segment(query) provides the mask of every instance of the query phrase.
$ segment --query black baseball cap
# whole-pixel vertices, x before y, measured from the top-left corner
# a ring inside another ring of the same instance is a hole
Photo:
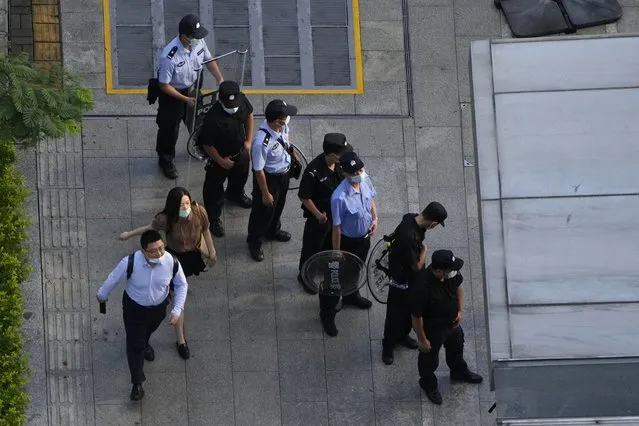
[[[223,105],[228,108],[233,108],[237,107],[241,104],[242,96],[240,89],[239,84],[233,81],[229,80],[224,80],[220,85],[218,91],[218,96]]]
[[[201,26],[200,21],[198,16],[193,14],[189,14],[182,18],[179,24],[179,34],[183,34],[189,37],[197,39],[202,39],[208,35],[208,30]]]
[[[452,251],[448,250],[437,250],[432,254],[431,265],[433,269],[451,270],[456,271],[460,270],[463,266],[464,262],[461,258],[455,257]]]
[[[354,174],[365,166],[363,162],[353,150],[349,152],[345,152],[340,158],[340,165],[343,171],[349,174]]]
[[[427,219],[438,223],[445,227],[445,223],[444,222],[448,215],[446,210],[443,205],[438,202],[430,202],[426,207],[421,213],[423,217]]]
[[[278,99],[269,102],[265,110],[265,114],[267,121],[271,122],[282,116],[295,116],[297,113],[297,107],[292,105],[287,104],[285,101]]]
[[[340,133],[328,133],[324,135],[323,146],[323,152],[326,154],[332,154],[330,153],[340,154],[344,152],[349,152],[353,150],[352,145],[348,144],[347,140],[345,135]]]

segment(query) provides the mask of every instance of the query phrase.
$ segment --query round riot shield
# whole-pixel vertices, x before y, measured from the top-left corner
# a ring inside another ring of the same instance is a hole
[[[389,286],[393,284],[388,270],[389,262],[390,241],[384,238],[377,242],[371,251],[367,264],[367,279],[369,289],[375,299],[382,304],[386,304],[388,295]]]
[[[290,142],[291,148],[291,153],[294,158],[298,164],[297,166],[293,165],[290,167],[298,167],[299,174],[295,177],[296,176],[291,176],[289,186],[289,190],[295,190],[299,189],[300,184],[302,175],[308,164],[307,158],[301,150],[294,144]]]
[[[318,253],[312,256],[306,261],[302,267],[301,274],[304,285],[310,289],[323,295],[332,296],[347,296],[352,294],[359,290],[365,283],[366,279],[366,275],[364,264],[361,259],[351,253],[337,250],[326,250]]]
[[[205,115],[212,107],[217,100],[217,90],[209,93],[201,95],[198,99],[198,106],[194,120],[189,120],[187,116],[187,122],[193,121],[193,128],[189,136],[187,143],[187,153],[193,158],[197,160],[204,161],[208,161],[208,156],[203,149],[198,143],[198,137],[203,125]]]

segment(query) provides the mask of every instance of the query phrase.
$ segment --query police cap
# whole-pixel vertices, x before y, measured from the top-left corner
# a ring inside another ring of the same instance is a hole
[[[340,156],[340,165],[342,169],[345,173],[351,174],[355,174],[356,172],[364,167],[363,161],[359,158],[355,152],[351,151],[352,152],[347,152]]]
[[[179,34],[183,34],[189,37],[197,39],[202,39],[208,35],[208,30],[201,26],[200,21],[198,16],[193,14],[189,14],[182,18],[179,24]]]
[[[324,154],[340,154],[344,152],[352,151],[352,146],[348,143],[344,134],[338,133],[328,133],[324,135],[323,146],[323,150]]]

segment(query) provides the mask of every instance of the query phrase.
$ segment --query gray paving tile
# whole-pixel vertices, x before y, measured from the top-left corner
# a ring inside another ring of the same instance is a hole
[[[618,31],[622,33],[628,33],[635,32],[639,30],[639,7],[623,7],[623,15],[617,23]],[[639,6],[635,4],[634,6]]]
[[[99,8],[91,10],[84,10],[80,12],[67,12],[62,26],[61,27],[61,40],[63,43],[74,42],[85,42],[89,40],[100,40],[103,35],[103,17]]]
[[[420,394],[418,382],[419,374],[417,370],[417,358],[418,354],[416,350],[409,350],[399,346],[394,349],[394,363],[389,366],[385,365],[381,359],[382,348],[381,344],[381,340],[373,340],[371,346],[371,355],[373,362],[373,376],[375,399],[395,401],[420,401]]]
[[[87,219],[109,219],[130,217],[130,195],[128,165],[128,160],[123,158],[87,158],[83,159],[84,169],[86,214]]]
[[[89,270],[89,278],[93,280],[98,280],[103,282],[111,271],[117,266],[120,260],[138,248],[139,241],[130,240],[126,242],[122,242],[118,240],[119,233],[130,229],[130,219],[87,219],[88,251],[88,259],[90,259]]]
[[[326,133],[335,132],[343,133],[358,155],[365,157],[404,157],[402,138],[402,122],[394,118],[385,119],[343,118],[333,119],[313,119],[311,125],[314,152],[321,152],[323,139]]]
[[[409,4],[408,13],[409,13],[411,38],[414,38],[413,34],[423,37],[442,36],[446,36],[455,37],[455,32],[454,15],[452,5],[452,1],[440,0],[429,0],[435,3],[441,4],[425,4],[417,5]],[[414,53],[419,53],[411,41],[411,51],[417,51]]]
[[[298,107],[298,113],[301,115],[324,115],[328,114],[332,115],[351,114],[355,114],[354,95],[324,95],[320,97],[310,97],[302,95],[287,95],[279,97],[287,102]],[[265,100],[266,105],[271,100],[277,98],[272,95],[266,95]]]
[[[460,118],[458,100],[458,95],[457,74],[456,70],[425,69],[421,69],[421,71],[413,74],[413,82],[415,125],[420,126],[459,126]]]
[[[319,310],[319,303],[318,296],[307,294],[302,288],[295,278],[290,279],[275,279],[275,298],[277,329],[277,337],[279,340],[288,339],[321,339],[323,334],[321,325],[318,314]]]
[[[475,138],[473,124],[473,104],[465,102],[460,104],[462,127],[462,150],[463,158],[475,164],[476,160]]]
[[[141,417],[141,412],[139,404],[123,403],[124,404],[100,405],[96,405],[95,410],[95,415],[96,425],[113,426],[130,426],[142,424]]]
[[[249,426],[265,425],[281,424],[281,415],[279,385],[279,378],[277,372],[235,372],[233,375],[234,379],[235,413],[236,425]]]
[[[376,400],[375,402],[376,424],[381,426],[386,425],[422,425],[422,411],[421,402],[417,401],[396,401]]]
[[[461,102],[466,102],[471,103],[472,99],[471,95],[470,74],[470,67],[469,63],[470,55],[470,43],[475,40],[480,40],[486,38],[481,36],[459,36],[455,38],[456,46],[456,52],[459,92],[459,98]],[[464,113],[462,109],[462,116]]]
[[[425,127],[416,129],[417,145],[417,159],[419,178],[420,181],[429,186],[463,186],[464,182],[463,175],[463,166],[461,132],[459,127]]]
[[[273,372],[278,370],[278,365],[277,342],[275,336],[266,336],[257,335],[247,338],[233,337],[231,340],[233,358],[233,371],[240,372]]]
[[[100,42],[77,42],[80,40],[65,40],[62,44],[62,55],[65,68],[72,69],[81,74],[88,73],[92,73],[97,70],[105,70],[104,53],[104,44]],[[68,34],[62,34],[64,38]],[[100,38],[96,38],[95,40],[100,40]],[[99,17],[100,21],[103,18]],[[99,34],[102,34],[101,29]]]
[[[279,340],[278,345],[280,380],[280,394],[283,402],[321,402],[326,401],[326,383],[324,359],[324,349],[322,340]]]
[[[406,81],[406,77],[404,55],[402,51],[363,51],[364,73],[364,81],[385,81],[402,82]]]
[[[501,32],[500,21],[500,12],[494,6],[492,0],[481,0],[477,1],[471,0],[454,1],[455,25],[455,31],[457,35],[474,35],[485,36],[485,38],[495,37],[499,36]]]
[[[363,95],[357,95],[355,99],[356,105],[356,113],[363,115],[407,115],[407,95],[406,84],[403,82],[383,82],[367,81],[365,84],[365,90]]]
[[[184,373],[146,373],[147,380],[144,385],[145,392],[145,396],[141,403],[142,413],[142,425],[171,424],[181,424],[188,416],[186,389],[186,382]]]
[[[477,385],[456,384],[452,385],[446,377],[438,381],[444,403],[440,407],[436,407],[435,416],[438,425],[444,423],[467,426],[477,425],[477,414],[479,411],[479,398]]]
[[[327,402],[282,402],[281,406],[282,414],[282,425],[291,426],[328,426],[328,411]]]
[[[157,157],[155,150],[157,130],[157,125],[154,118],[147,117],[143,118],[127,118],[127,137],[129,153],[129,157]],[[186,130],[183,126],[181,133],[181,142],[186,143],[185,137]]]
[[[103,5],[100,0],[60,0],[60,9],[62,13],[77,12],[84,12],[88,10],[96,10]]]
[[[373,385],[370,371],[354,371],[346,373],[340,372],[327,372],[327,383],[328,397],[329,419],[329,424],[353,424],[364,425],[375,424],[375,414],[373,396]]]
[[[130,187],[138,189],[151,189],[153,193],[163,189],[166,195],[169,190],[176,186],[177,181],[168,179],[163,175],[161,170],[158,165],[157,158],[129,158],[128,165],[130,172]],[[187,171],[183,169],[178,170],[179,174]]]
[[[361,158],[369,175],[377,193],[376,200],[378,211],[380,215],[392,215],[403,214],[407,208],[407,193],[405,161],[403,158],[388,157],[384,158],[367,157],[363,156]]]
[[[192,352],[192,356],[186,363],[187,395],[190,409],[191,404],[216,403],[233,403],[233,377],[230,342],[226,340],[201,341],[193,339],[189,341],[189,346]]]
[[[131,388],[130,377],[125,354],[125,345],[124,336],[117,343],[107,342],[93,342],[93,372],[94,394],[95,402],[96,406],[103,405],[122,405],[130,403],[129,396]]]
[[[225,426],[235,424],[234,406],[232,402],[228,403],[192,402],[189,398],[188,411],[188,424],[195,426]]]
[[[401,7],[398,7],[398,2],[395,0],[380,0],[373,2],[361,2],[360,7],[360,19],[363,21],[367,20],[374,21],[385,21],[387,20],[402,21],[402,11]]]
[[[109,118],[107,119],[84,119],[82,126],[82,133],[83,155],[86,157],[128,157],[127,128],[127,120],[118,118]]]
[[[404,51],[404,30],[402,21],[362,21],[361,24],[362,49],[365,51]]]
[[[370,343],[368,329],[368,317],[366,312],[348,307],[346,307],[339,312],[336,316],[335,322],[339,333],[337,337],[330,337],[326,335],[324,341],[324,348],[326,367],[326,371],[347,372],[370,370],[371,366]]]

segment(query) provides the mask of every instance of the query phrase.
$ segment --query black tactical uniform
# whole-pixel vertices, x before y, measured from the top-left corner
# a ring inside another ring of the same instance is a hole
[[[330,202],[332,193],[342,180],[344,175],[338,163],[339,157],[343,152],[352,151],[352,146],[347,143],[345,135],[338,133],[330,133],[325,135],[323,143],[323,153],[312,160],[304,171],[299,188],[298,195],[301,201],[310,200],[323,216],[317,217],[306,207],[302,205],[306,221],[303,236],[303,244],[300,255],[299,266],[300,273],[305,262],[313,255],[324,250],[330,250],[332,246],[330,233],[331,229],[331,211]],[[306,291],[313,295],[313,291],[305,286]],[[297,281],[304,284],[300,274]],[[329,166],[329,162],[335,166],[332,170]]]

